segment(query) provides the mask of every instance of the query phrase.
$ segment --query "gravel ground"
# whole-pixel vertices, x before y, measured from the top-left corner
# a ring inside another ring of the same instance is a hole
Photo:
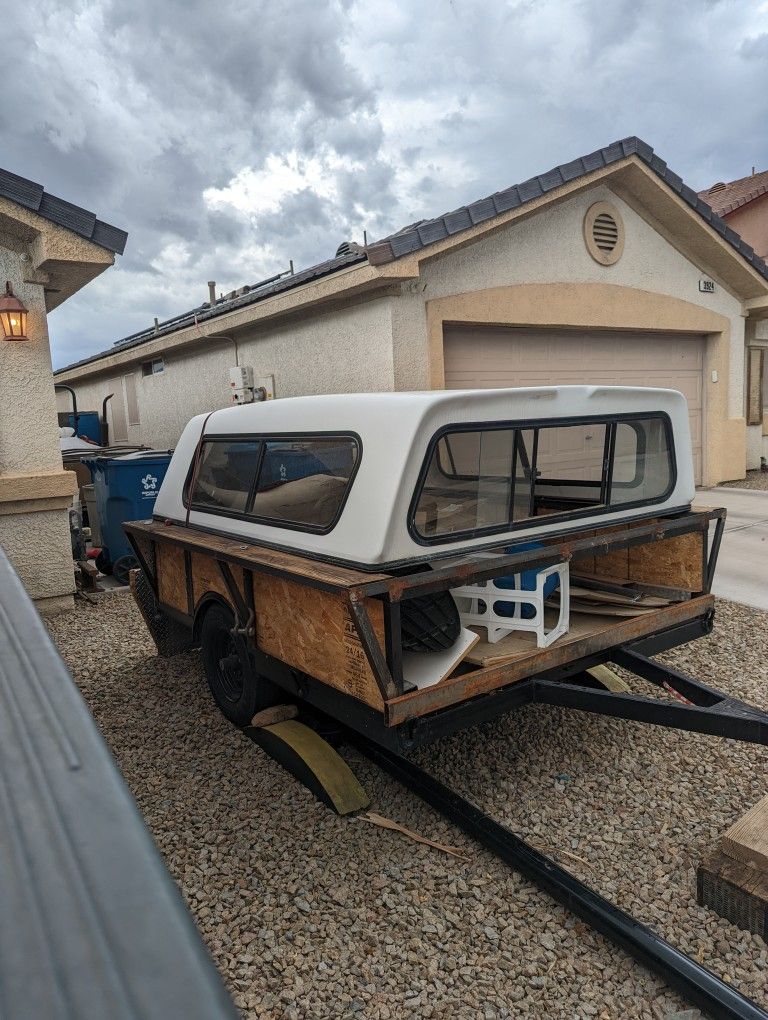
[[[721,483],[722,487],[727,487],[756,490],[764,491],[768,491],[768,471],[764,472],[760,470],[748,471],[745,479]]]
[[[210,701],[196,653],[159,660],[129,595],[113,593],[94,607],[83,605],[51,621],[51,630],[110,745],[163,854],[244,1017],[301,1020],[314,1017],[419,1018],[587,1017],[661,1020],[689,1007],[665,985],[468,840],[416,799],[351,752],[347,757],[372,797],[372,809],[439,841],[464,848],[469,864],[360,821],[336,817],[220,717]],[[768,749],[543,707],[529,707],[500,721],[465,732],[419,753],[419,761],[517,831],[557,855],[565,866],[768,1008],[768,946],[695,904],[695,865],[730,824],[765,793]],[[721,601],[714,635],[665,656],[707,682],[768,708],[768,614]]]

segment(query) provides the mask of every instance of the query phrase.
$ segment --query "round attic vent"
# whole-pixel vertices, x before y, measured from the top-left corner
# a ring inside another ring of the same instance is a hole
[[[586,246],[591,256],[602,265],[611,265],[617,262],[622,255],[624,244],[624,226],[618,209],[608,202],[598,202],[589,207],[584,220],[584,234]]]
[[[726,186],[725,182],[717,182],[709,189],[708,194],[712,195],[725,190]]]

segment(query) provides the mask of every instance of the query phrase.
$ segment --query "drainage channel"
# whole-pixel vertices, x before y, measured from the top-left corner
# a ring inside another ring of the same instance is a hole
[[[666,941],[644,925],[600,895],[458,794],[408,760],[350,731],[344,731],[345,740],[378,766],[509,866],[538,886],[555,900],[634,958],[662,977],[668,985],[705,1013],[719,1020],[768,1020],[768,1012]]]

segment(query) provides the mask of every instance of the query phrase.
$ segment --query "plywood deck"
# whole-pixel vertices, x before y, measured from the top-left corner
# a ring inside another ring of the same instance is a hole
[[[515,632],[507,635],[494,644],[484,640],[485,628],[473,628],[480,636],[480,640],[468,654],[465,661],[483,667],[491,666],[506,662],[513,662],[535,656],[539,651],[536,642],[536,635],[531,632]],[[616,621],[601,615],[576,612],[570,614],[570,625],[569,632],[557,640],[556,647],[563,647],[590,636],[604,632],[612,627]],[[546,610],[545,617],[548,628],[556,624],[557,612]]]

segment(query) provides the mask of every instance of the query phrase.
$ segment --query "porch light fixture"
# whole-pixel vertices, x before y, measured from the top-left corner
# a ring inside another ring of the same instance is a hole
[[[7,280],[5,296],[0,297],[0,319],[6,340],[13,341],[24,341],[28,339],[26,334],[28,310],[18,298],[14,295],[11,283]]]

